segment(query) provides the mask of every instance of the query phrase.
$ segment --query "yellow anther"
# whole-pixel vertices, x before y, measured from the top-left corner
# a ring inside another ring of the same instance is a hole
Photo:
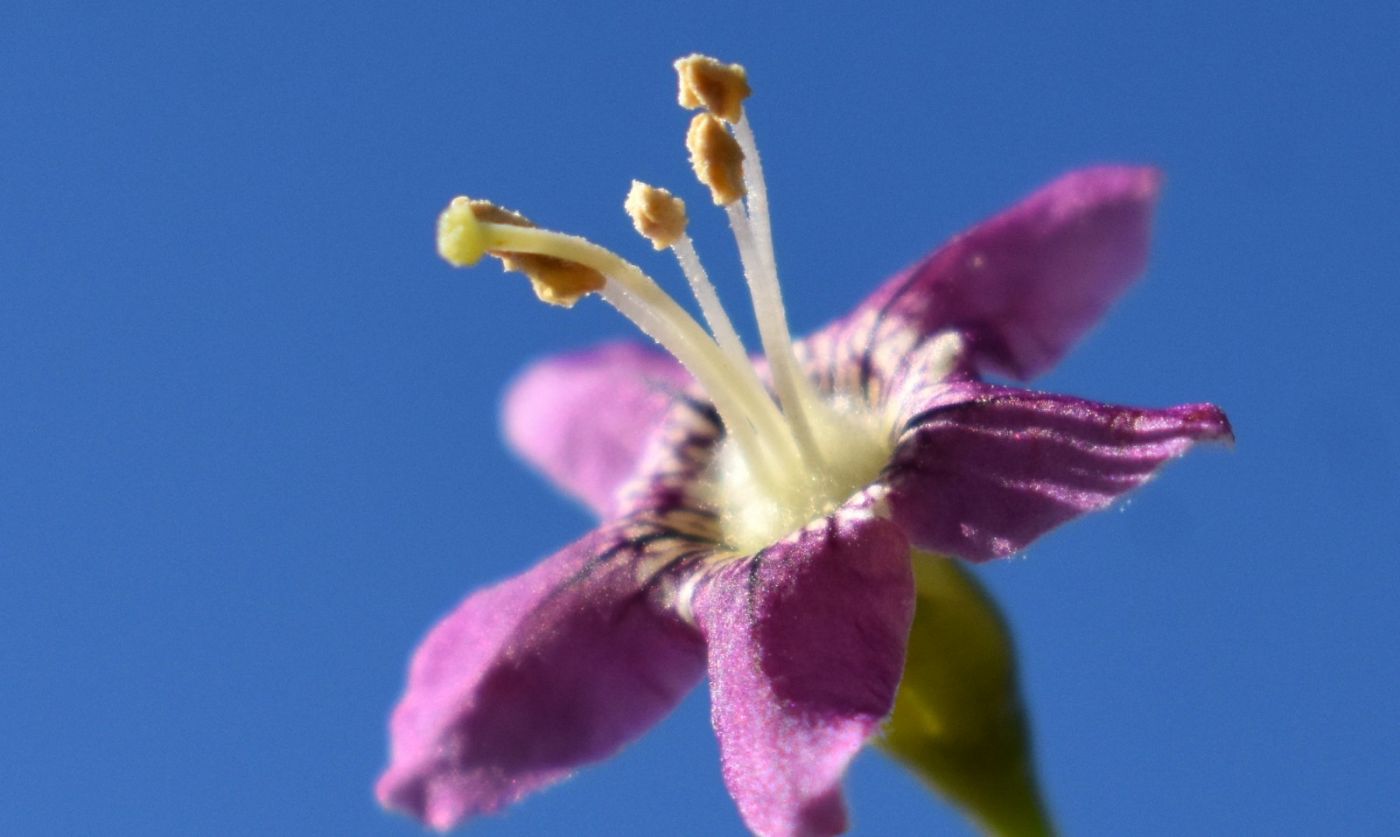
[[[662,250],[671,246],[685,233],[687,218],[684,202],[667,191],[634,180],[625,202],[624,207],[638,232],[644,237],[650,240],[656,250]]]
[[[702,106],[720,118],[730,123],[736,123],[742,115],[742,103],[751,93],[744,68],[737,64],[726,65],[708,56],[694,54],[675,61],[679,82],[679,104],[688,109],[694,109]]]
[[[534,224],[523,215],[497,206],[487,201],[457,197],[440,216],[438,242],[440,254],[451,264],[461,267],[475,264],[484,252],[501,259],[505,270],[521,272],[528,277],[538,298],[549,304],[570,307],[585,294],[601,290],[607,281],[600,272],[575,262],[547,255],[516,252],[498,244],[493,246],[492,239],[506,238],[491,229],[511,226],[533,228]]]
[[[743,153],[734,139],[723,126],[719,119],[709,113],[696,114],[690,125],[686,139],[692,165],[699,180],[709,187],[716,205],[726,205],[742,199],[746,195],[742,169]]]

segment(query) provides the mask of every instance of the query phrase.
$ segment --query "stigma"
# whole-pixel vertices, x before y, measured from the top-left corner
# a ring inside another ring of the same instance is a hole
[[[767,366],[768,380],[761,378],[688,237],[686,204],[670,192],[634,180],[623,206],[639,233],[657,249],[673,252],[699,306],[704,326],[636,265],[586,239],[537,227],[524,216],[485,201],[456,197],[439,216],[438,251],[453,266],[472,266],[488,255],[499,259],[506,270],[525,274],[541,301],[569,308],[589,293],[599,296],[661,345],[684,366],[717,409],[726,436],[699,491],[720,516],[728,544],[749,552],[781,539],[834,509],[879,473],[893,449],[893,431],[871,406],[851,394],[819,393],[801,367],[793,347],[777,273],[765,183],[754,135],[743,104],[751,91],[743,67],[694,54],[676,62],[681,106],[697,111],[685,136],[692,167],[714,203],[725,211],[740,257]]]

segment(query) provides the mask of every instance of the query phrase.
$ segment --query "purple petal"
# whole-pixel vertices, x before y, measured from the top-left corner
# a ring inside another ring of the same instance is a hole
[[[693,542],[654,531],[644,535],[615,523],[560,551],[526,573],[472,595],[432,630],[413,657],[407,690],[391,719],[391,763],[377,785],[380,802],[443,830],[472,815],[495,810],[568,775],[576,766],[608,757],[667,713],[704,674],[704,647],[695,629],[654,607],[638,565],[696,549]]]
[[[695,598],[695,615],[708,643],[713,722],[721,744],[724,778],[748,826],[759,835],[834,835],[846,830],[846,818],[840,783],[847,765],[891,710],[902,670],[915,596],[908,542],[898,528],[887,520],[843,508],[818,529],[808,529],[754,556],[729,564],[704,581]]]
[[[893,516],[919,548],[979,561],[1014,553],[1048,530],[1079,515],[1104,508],[1149,479],[1162,464],[1185,453],[1197,441],[1233,441],[1229,423],[1220,408],[1204,403],[1159,410],[1135,409],[966,381],[946,385],[941,396],[908,420],[886,475]]]
[[[547,359],[531,366],[516,381],[505,399],[504,428],[509,443],[526,459],[566,491],[587,505],[602,518],[614,514],[616,491],[633,472],[649,434],[671,403],[670,394],[689,385],[690,377],[671,356],[633,343],[609,343],[578,353]]]
[[[847,339],[868,345],[892,330],[911,329],[922,335],[954,328],[970,336],[978,365],[1025,380],[1049,368],[1095,323],[1145,267],[1154,205],[1160,186],[1160,175],[1155,169],[1134,167],[1098,167],[1071,173],[1046,186],[1007,211],[972,228],[883,285],[843,322]]]

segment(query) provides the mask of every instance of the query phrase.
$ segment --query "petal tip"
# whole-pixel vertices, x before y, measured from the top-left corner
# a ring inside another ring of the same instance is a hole
[[[1054,365],[1144,272],[1147,267],[1157,198],[1164,180],[1161,170],[1147,165],[1105,164],[1067,172],[1003,212],[981,222],[886,283],[859,310],[875,312],[877,322],[895,318],[923,335],[958,327],[967,333],[974,366],[1027,381]]]
[[[845,833],[849,828],[849,819],[840,784],[838,784],[824,793],[803,805],[799,813],[800,830],[795,833],[809,837],[833,837]]]
[[[1209,442],[1218,442],[1231,447],[1235,446],[1236,439],[1231,422],[1225,412],[1213,403],[1192,404],[1182,408],[1182,419],[1198,441]]]
[[[375,795],[383,809],[409,816],[438,831],[450,829],[464,819],[460,804],[455,811],[448,811],[446,806],[429,791],[429,780],[416,772],[392,764],[382,775],[375,786]]]
[[[1075,170],[1065,175],[1061,182],[1069,181],[1082,188],[1088,193],[1102,196],[1118,192],[1124,197],[1144,203],[1154,203],[1159,196],[1165,181],[1165,173],[1157,166],[1141,164],[1109,164]]]

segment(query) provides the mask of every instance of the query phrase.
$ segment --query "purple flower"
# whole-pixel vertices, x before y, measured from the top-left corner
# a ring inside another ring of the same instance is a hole
[[[597,529],[517,577],[473,594],[431,631],[413,658],[406,692],[391,721],[392,759],[377,788],[382,802],[444,830],[473,815],[494,811],[616,752],[662,717],[707,675],[725,782],[750,828],[762,835],[831,835],[847,828],[840,783],[845,769],[892,711],[916,604],[912,549],[980,561],[1013,554],[1056,525],[1111,504],[1198,441],[1231,440],[1229,424],[1218,407],[1198,404],[1155,410],[1115,406],[984,382],[987,371],[1023,381],[1049,368],[1097,320],[1144,267],[1159,176],[1151,169],[1106,166],[1068,174],[895,276],[846,316],[801,342],[788,339],[777,288],[762,180],[746,116],[700,78],[696,103],[725,118],[744,162],[738,196],[723,189],[726,144],[710,123],[691,129],[697,170],[730,214],[753,293],[768,361],[748,365],[684,234],[680,202],[659,190],[637,189],[627,205],[643,234],[676,250],[716,337],[672,314],[669,299],[629,264],[583,241],[529,227],[522,217],[460,199],[445,213],[439,243],[449,260],[470,263],[485,251],[530,274],[543,298],[565,304],[596,291],[686,361],[638,345],[617,343],[536,364],[518,381],[505,402],[506,435],[522,455],[605,520]]]

